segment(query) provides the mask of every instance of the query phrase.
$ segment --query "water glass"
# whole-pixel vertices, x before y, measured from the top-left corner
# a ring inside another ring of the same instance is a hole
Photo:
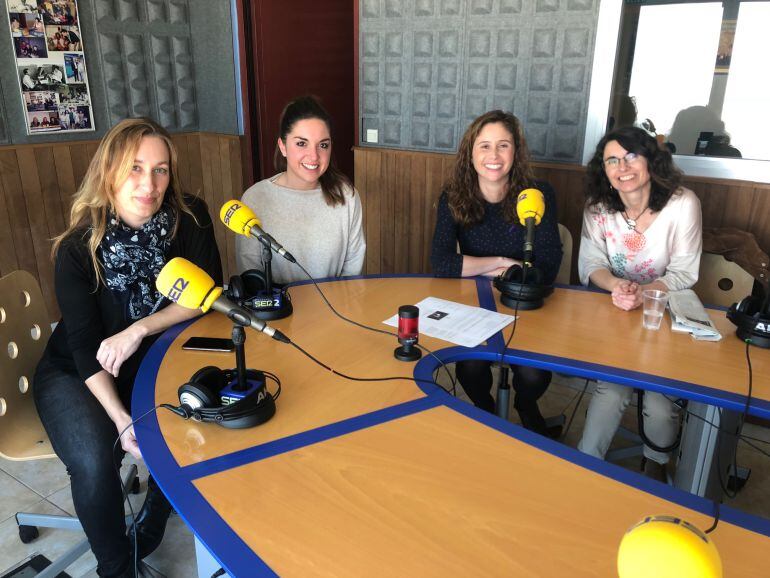
[[[658,290],[645,290],[642,292],[643,300],[643,328],[657,331],[660,327],[667,304],[669,296],[667,292]]]

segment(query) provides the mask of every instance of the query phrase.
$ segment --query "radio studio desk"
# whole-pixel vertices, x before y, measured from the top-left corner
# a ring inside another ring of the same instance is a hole
[[[268,575],[297,576],[616,576],[616,554],[623,532],[647,515],[668,514],[686,519],[704,531],[712,523],[713,503],[584,454],[480,411],[430,385],[412,381],[352,382],[329,373],[287,345],[247,330],[246,365],[278,374],[284,386],[273,419],[257,428],[234,430],[186,421],[164,409],[147,416],[135,428],[149,470],[201,543],[233,577]],[[578,289],[557,288],[540,311],[522,311],[505,359],[587,377],[609,379],[742,411],[747,383],[745,349],[721,311],[710,312],[725,338],[719,343],[695,342],[689,335],[672,333],[666,322],[658,333],[641,328],[641,311],[623,312],[612,306],[606,295]],[[359,329],[333,316],[310,284],[292,287],[294,315],[271,324],[334,369],[359,377],[403,376],[430,379],[437,360],[425,355],[417,364],[394,360],[395,338]],[[347,317],[378,327],[403,304],[414,304],[429,296],[506,311],[488,280],[417,277],[375,277],[321,283],[329,300]],[[232,327],[227,317],[213,312],[189,324],[174,327],[161,336],[144,361],[134,392],[133,411],[135,418],[159,403],[178,404],[177,388],[203,365],[234,366],[233,354],[181,351],[181,344],[193,334],[228,338]],[[726,577],[768,576],[770,522],[723,506],[719,526],[711,535],[721,555]],[[512,327],[473,350],[423,336],[420,341],[448,362],[463,358],[496,358]],[[751,414],[770,417],[770,351],[752,348],[754,383]]]

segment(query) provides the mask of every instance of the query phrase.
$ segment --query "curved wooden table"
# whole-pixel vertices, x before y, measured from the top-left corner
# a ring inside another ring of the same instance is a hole
[[[232,430],[183,420],[168,412],[151,413],[135,427],[148,467],[181,516],[231,576],[279,575],[284,576],[615,576],[617,548],[626,529],[646,515],[663,513],[683,517],[703,529],[711,525],[712,503],[583,454],[480,411],[429,385],[412,381],[348,382],[319,367],[289,346],[249,331],[246,348],[248,366],[275,372],[284,383],[275,418],[256,429]],[[658,390],[735,409],[743,409],[746,378],[744,348],[725,319],[716,321],[726,337],[719,343],[695,342],[687,335],[642,330],[640,312],[624,313],[610,306],[606,296],[578,289],[560,288],[536,311],[522,312],[506,360]],[[438,362],[426,355],[416,366],[394,360],[395,339],[349,325],[331,314],[311,284],[291,288],[295,311],[290,318],[270,323],[335,369],[356,376],[402,376],[429,379]],[[401,304],[415,303],[429,295],[493,309],[500,305],[487,280],[416,277],[375,277],[322,283],[327,298],[345,315],[378,328]],[[134,391],[133,414],[138,417],[159,403],[178,403],[176,388],[203,365],[233,366],[233,355],[182,351],[181,344],[192,335],[228,337],[232,326],[224,316],[211,313],[190,324],[174,327],[159,338],[142,365]],[[722,556],[726,576],[766,576],[770,522],[723,506],[720,525],[712,536]],[[420,341],[448,362],[464,358],[497,358],[510,329],[475,350],[424,337]],[[766,350],[755,350],[753,414],[770,417],[770,359]]]

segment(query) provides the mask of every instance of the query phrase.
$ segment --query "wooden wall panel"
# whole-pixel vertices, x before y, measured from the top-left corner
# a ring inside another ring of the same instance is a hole
[[[98,145],[98,141],[81,141],[73,143],[50,143],[0,147],[0,277],[16,269],[24,269],[35,275],[40,283],[52,321],[60,317],[53,286],[53,265],[50,258],[51,240],[65,229],[73,196],[81,182]],[[240,136],[207,133],[174,134],[172,139],[178,149],[180,177],[185,190],[204,198],[209,207],[226,277],[235,272],[234,234],[225,228],[219,219],[219,210],[226,199],[240,198],[244,189]]]
[[[365,232],[368,246],[365,272],[369,274],[386,273],[431,273],[429,259],[437,202],[442,186],[452,170],[454,155],[385,149],[355,147],[355,185],[361,195],[365,217]],[[765,252],[770,252],[770,184],[686,176],[684,184],[696,192],[702,203],[704,227],[733,227],[752,232]],[[584,166],[554,163],[533,163],[537,177],[549,182],[557,192],[558,220],[569,229],[573,237],[572,283],[577,283],[577,260],[582,224]]]

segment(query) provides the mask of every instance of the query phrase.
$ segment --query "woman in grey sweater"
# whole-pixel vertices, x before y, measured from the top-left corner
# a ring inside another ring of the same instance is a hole
[[[362,210],[359,196],[347,177],[337,170],[332,159],[332,144],[329,115],[315,97],[306,96],[295,99],[286,106],[282,114],[274,161],[278,174],[255,184],[244,193],[242,201],[253,210],[261,221],[263,228],[289,251],[315,278],[336,277],[361,274],[366,248],[362,226]],[[263,270],[261,245],[257,239],[239,235],[236,239],[236,259],[239,272],[254,268]],[[279,258],[272,261],[273,279],[280,284],[305,279],[304,275],[296,265]]]

